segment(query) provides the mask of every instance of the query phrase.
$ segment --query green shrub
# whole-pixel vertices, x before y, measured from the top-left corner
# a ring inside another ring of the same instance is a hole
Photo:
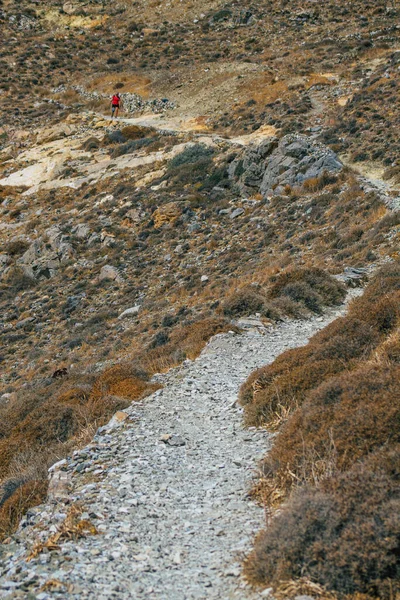
[[[206,159],[208,159],[214,154],[214,150],[208,147],[201,144],[194,144],[196,145],[189,146],[179,154],[174,157],[169,163],[168,168],[169,170],[173,170],[182,165],[197,163]]]

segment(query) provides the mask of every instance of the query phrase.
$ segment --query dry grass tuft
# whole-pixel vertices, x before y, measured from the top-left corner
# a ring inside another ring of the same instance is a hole
[[[23,483],[15,490],[11,496],[6,499],[0,508],[0,540],[3,540],[11,531],[15,530],[19,522],[28,509],[32,507],[40,504],[45,500],[47,492],[48,484],[47,480],[34,480]]]
[[[336,596],[325,589],[320,585],[311,581],[304,577],[294,580],[292,580],[281,582],[274,591],[274,597],[278,600],[286,600],[293,597],[302,595],[306,596],[310,596],[313,598],[321,598],[324,600],[335,600]]]
[[[137,400],[153,391],[154,386],[149,383],[147,373],[139,370],[129,363],[116,365],[104,371],[98,376],[93,385],[90,396],[90,399],[93,403],[102,397],[111,396],[116,396],[128,400]]]
[[[37,543],[32,549],[26,560],[29,562],[38,556],[45,549],[50,551],[59,550],[61,542],[67,540],[77,540],[86,536],[99,534],[96,528],[89,520],[81,518],[83,512],[83,507],[78,504],[73,504],[70,508],[64,521],[58,528],[57,532],[51,536],[44,542]]]

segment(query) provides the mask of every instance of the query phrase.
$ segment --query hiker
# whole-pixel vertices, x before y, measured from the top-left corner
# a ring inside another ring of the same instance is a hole
[[[111,105],[112,109],[111,114],[111,121],[115,115],[116,119],[118,116],[118,112],[121,105],[121,97],[119,93],[115,93],[117,94],[114,94],[111,100]]]

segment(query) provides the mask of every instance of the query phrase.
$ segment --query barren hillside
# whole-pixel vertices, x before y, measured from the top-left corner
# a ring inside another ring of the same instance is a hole
[[[320,385],[350,386],[367,376],[390,388],[386,406],[397,402],[394,379],[398,361],[398,271],[400,226],[399,97],[400,64],[399,7],[398,2],[265,0],[256,3],[185,0],[123,2],[119,1],[0,0],[0,519],[3,560],[9,559],[8,544],[20,544],[16,530],[23,514],[47,499],[48,467],[90,444],[94,434],[116,413],[154,393],[164,382],[158,375],[197,357],[213,335],[231,331],[238,335],[256,335],[321,323],[342,308],[349,291],[375,281],[358,309],[352,307],[342,332],[339,320],[331,326],[341,340],[334,348],[318,341],[252,375],[241,391],[246,425],[279,432],[273,449],[263,461],[252,494],[271,517],[271,538],[263,531],[245,562],[246,590],[274,588],[277,600],[303,594],[362,600],[397,598],[396,524],[391,520],[364,544],[381,549],[383,537],[394,547],[389,557],[378,554],[370,575],[354,575],[363,556],[359,545],[347,540],[346,549],[333,556],[324,554],[333,537],[314,537],[311,551],[305,541],[314,524],[292,525],[316,487],[318,515],[332,496],[345,503],[354,478],[365,476],[373,487],[378,464],[386,492],[374,500],[380,516],[386,503],[398,503],[392,477],[398,456],[396,434],[385,426],[384,409],[371,417],[378,435],[372,444],[370,426],[361,419],[358,450],[350,462],[333,433],[347,436],[351,409],[344,421],[332,419],[331,428],[315,434],[322,402]],[[37,598],[66,597],[66,588],[31,586],[19,579],[15,571],[15,594],[29,590]],[[349,396],[365,417],[364,399],[382,392],[364,390]],[[118,119],[110,120],[110,98],[118,90],[123,100]],[[348,523],[371,528],[358,513],[351,513]],[[200,586],[200,598],[225,598],[219,585],[215,596]],[[283,539],[285,530],[296,531],[296,549]],[[243,366],[243,377],[263,364],[261,359]],[[335,469],[326,468],[326,448],[335,453]],[[299,334],[289,344],[300,347],[309,338]],[[299,458],[303,447],[296,434],[307,444],[307,460]],[[332,511],[322,520],[330,526],[334,519]],[[245,454],[248,468],[258,457]],[[353,573],[338,576],[341,564]],[[290,507],[276,519],[283,501]],[[330,562],[333,574],[322,567]]]

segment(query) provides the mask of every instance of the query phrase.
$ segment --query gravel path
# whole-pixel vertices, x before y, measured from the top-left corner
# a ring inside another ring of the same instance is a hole
[[[241,335],[230,333],[214,337],[198,359],[157,378],[166,386],[140,404],[136,403],[126,410],[130,417],[116,425],[115,420],[98,432],[91,444],[56,469],[55,474],[69,481],[71,487],[68,500],[49,500],[47,505],[32,510],[9,545],[3,547],[0,598],[56,598],[101,600],[120,599],[172,600],[258,598],[259,594],[248,589],[240,576],[240,559],[250,547],[254,535],[263,525],[263,510],[248,499],[248,491],[258,460],[268,448],[271,436],[264,431],[246,430],[242,427],[242,409],[235,404],[240,385],[255,368],[269,363],[284,350],[304,344],[311,335],[341,313],[343,309],[307,321],[292,321],[264,331],[252,329]],[[24,559],[35,540],[47,538],[63,520],[70,501],[82,501],[86,514],[101,532],[75,541],[63,541],[59,551],[43,553],[28,563]],[[56,582],[41,589],[50,579]]]

